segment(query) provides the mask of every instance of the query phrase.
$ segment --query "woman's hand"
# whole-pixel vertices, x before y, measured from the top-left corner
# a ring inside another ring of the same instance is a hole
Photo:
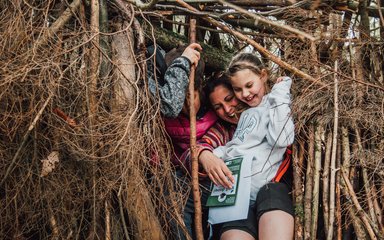
[[[212,182],[216,185],[220,185],[226,188],[230,189],[234,183],[234,179],[232,173],[228,168],[224,162],[224,161],[219,158],[212,153],[212,152],[207,150],[203,150],[200,154],[199,157],[199,161],[202,165],[205,171],[208,175]]]
[[[197,43],[192,43],[186,48],[182,54],[182,55],[190,60],[191,64],[197,66],[200,58],[200,52],[198,51],[202,51],[202,47]]]

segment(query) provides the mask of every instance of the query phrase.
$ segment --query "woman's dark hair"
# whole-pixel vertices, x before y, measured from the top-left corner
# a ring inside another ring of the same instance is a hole
[[[222,75],[207,82],[207,83],[204,89],[204,92],[207,98],[209,99],[210,94],[212,93],[217,86],[221,86],[221,85],[232,91],[232,87],[229,81],[229,77],[225,74],[222,74]],[[209,100],[209,103],[211,106],[210,102]]]
[[[250,70],[256,74],[259,75],[261,74],[261,70],[266,68],[265,67],[259,58],[253,53],[240,53],[233,58],[228,67],[227,71],[227,75],[231,77],[237,73],[239,71],[247,69]]]
[[[233,91],[232,85],[230,83],[229,77],[227,74],[223,73],[221,76],[211,79],[213,80],[208,81],[204,89],[204,92],[207,99],[208,104],[212,109],[213,107],[210,101],[209,102],[209,97],[212,92],[214,92],[215,88],[219,86],[222,86],[226,88],[231,91]],[[242,102],[240,101],[239,101],[237,106],[236,107],[236,111],[240,113],[249,108],[248,107],[248,106]]]

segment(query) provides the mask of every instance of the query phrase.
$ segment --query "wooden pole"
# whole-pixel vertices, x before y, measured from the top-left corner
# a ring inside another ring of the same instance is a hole
[[[189,80],[189,99],[190,129],[190,143],[192,163],[192,186],[194,203],[195,213],[194,222],[195,220],[195,231],[197,240],[204,240],[203,234],[202,227],[202,215],[200,195],[199,187],[198,170],[198,162],[196,148],[196,111],[194,105],[194,91],[195,91],[194,87],[194,83],[196,66],[192,64]],[[196,42],[196,19],[191,19],[190,22],[189,35],[190,39],[190,43]]]
[[[339,115],[338,100],[338,78],[337,73],[338,67],[338,63],[339,62],[335,61],[335,67],[334,90],[334,122],[333,131],[332,150],[331,154],[330,175],[330,182],[329,191],[330,195],[329,206],[329,212],[328,231],[327,240],[333,240],[333,231],[335,216],[335,191],[336,169],[336,151],[337,147],[338,127],[338,119]]]

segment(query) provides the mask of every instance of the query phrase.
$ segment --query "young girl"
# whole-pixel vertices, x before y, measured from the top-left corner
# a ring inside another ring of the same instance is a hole
[[[256,55],[249,53],[242,53],[234,57],[227,71],[232,87],[237,98],[251,107],[242,113],[236,130],[233,139],[224,146],[216,148],[213,153],[219,158],[224,159],[242,155],[252,155],[252,170],[250,204],[248,219],[224,223],[221,229],[221,239],[293,239],[293,207],[288,194],[289,190],[284,184],[274,183],[275,179],[280,178],[279,173],[284,167],[284,154],[288,146],[292,144],[294,139],[294,125],[291,117],[290,102],[290,89],[292,81],[288,76],[279,78],[269,94],[265,94],[267,90],[266,84],[268,77],[268,71],[263,67],[261,62]],[[275,201],[270,201],[272,195]]]

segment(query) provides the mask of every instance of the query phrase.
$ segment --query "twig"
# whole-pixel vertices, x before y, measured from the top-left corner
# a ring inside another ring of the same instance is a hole
[[[335,194],[336,196],[336,209],[335,213],[336,217],[337,235],[337,240],[342,240],[342,226],[341,207],[341,198],[340,179],[340,175],[337,171],[336,176]],[[340,140],[338,143],[337,152],[336,165],[337,169],[339,169],[341,165],[341,153]]]
[[[384,17],[383,17],[381,5],[380,0],[376,1],[376,2],[378,6],[378,9],[377,9],[379,13],[380,18],[382,26],[383,28],[384,26]]]
[[[338,129],[339,106],[338,105],[338,78],[337,74],[335,74],[334,81],[334,114],[333,133],[332,150],[331,154],[330,175],[330,185],[329,190],[330,194],[329,207],[329,212],[328,231],[327,240],[332,240],[333,238],[333,232],[335,213],[335,187],[336,165],[336,151],[337,147]],[[336,59],[335,64],[335,72],[337,72],[338,66],[338,62]]]
[[[383,218],[383,214],[381,208],[380,210],[379,199],[377,193],[376,187],[375,184],[372,184],[371,189],[374,208],[374,210],[379,226],[383,233],[384,231]]]
[[[293,66],[282,60],[278,57],[274,55],[265,48],[259,44],[255,41],[243,34],[230,28],[222,23],[218,21],[208,17],[201,17],[213,25],[232,35],[249,44],[256,48],[260,53],[281,67],[306,80],[310,81],[323,87],[328,88],[328,86],[322,82],[305,73]],[[176,0],[181,6],[185,7],[190,10],[198,12],[198,10],[192,7],[186,3],[180,0]]]
[[[89,62],[90,66],[89,72],[90,78],[88,91],[89,103],[89,110],[88,108],[90,138],[91,146],[92,156],[95,156],[95,141],[93,132],[95,131],[94,126],[96,123],[96,118],[98,106],[97,99],[97,86],[98,82],[99,60],[100,55],[99,52],[99,37],[100,36],[96,35],[92,42],[92,46],[90,50],[89,57]],[[98,215],[97,200],[97,195],[96,188],[97,190],[96,171],[96,163],[92,160],[92,191],[93,195],[92,204],[92,227],[90,231],[91,236],[96,236],[97,230],[97,219]],[[92,33],[95,34],[99,33],[99,21],[100,23],[99,14],[100,11],[99,6],[99,0],[91,0],[91,15],[90,28]]]
[[[315,130],[314,123],[310,123],[309,138],[309,143],[308,150],[307,165],[305,181],[305,185],[304,208],[304,239],[307,240],[311,239],[311,221],[312,211],[311,213],[312,205],[312,196],[313,184],[313,180],[314,152],[314,146],[315,142],[314,138]]]
[[[35,44],[35,48],[37,48],[47,43],[47,41],[57,33],[59,29],[61,29],[71,18],[73,14],[77,9],[80,5],[82,1],[80,0],[74,0],[69,6],[62,14],[47,30],[36,42]]]
[[[329,200],[328,202],[329,196],[329,171],[331,155],[332,145],[332,132],[328,132],[327,137],[326,143],[325,156],[323,170],[323,174],[322,178],[323,182],[323,193],[322,197],[323,213],[324,225],[325,235],[327,235],[329,230],[328,227],[329,227],[328,223],[329,219]]]
[[[315,134],[315,147],[314,164],[313,183],[312,202],[311,233],[311,239],[315,240],[316,238],[317,229],[318,217],[319,197],[320,193],[319,189],[320,173],[322,157],[322,140],[324,137],[324,128],[322,124],[318,122],[318,126],[316,127]]]
[[[293,166],[294,172],[293,176],[294,190],[294,194],[295,216],[295,240],[303,240],[303,214],[304,216],[303,209],[303,195],[302,184],[303,186],[302,177],[302,173],[305,149],[304,148],[304,144],[301,140],[298,147],[295,143],[293,150]]]
[[[119,207],[120,215],[122,223],[125,236],[127,240],[131,240],[130,239],[127,226],[125,219],[124,211],[123,206],[121,195],[122,195],[122,189],[123,183],[121,183],[119,189],[118,193],[117,194]]]
[[[372,240],[377,240],[374,231],[371,226],[368,220],[369,219],[368,217],[362,208],[357,199],[356,195],[350,182],[344,170],[345,169],[341,169],[341,173],[347,188],[347,192],[357,210],[357,212],[359,215],[369,235]]]
[[[155,5],[158,1],[159,0],[151,0],[150,2],[146,3],[144,3],[140,0],[126,0],[126,1],[135,5],[142,10],[145,10],[150,8]]]
[[[104,202],[106,204],[104,205],[105,211],[105,240],[111,240],[111,230],[110,213],[110,209],[109,200],[107,199],[106,198]]]
[[[2,186],[6,180],[8,176],[12,171],[15,164],[24,147],[27,142],[29,136],[31,132],[35,127],[42,114],[50,101],[53,95],[52,91],[51,93],[46,100],[34,119],[28,128],[27,132],[24,135],[21,143],[13,158],[9,164],[5,174],[2,179],[0,183],[0,186]]]
[[[226,5],[240,12],[241,13],[246,15],[256,20],[268,25],[296,34],[300,39],[304,41],[305,38],[311,41],[315,41],[315,38],[309,34],[306,33],[299,30],[288,25],[279,24],[275,21],[272,21],[263,17],[259,16],[240,7],[226,1],[222,0],[218,0],[218,2],[223,3],[221,4]]]
[[[364,166],[362,168],[362,170],[363,184],[366,195],[366,199],[368,206],[368,211],[370,218],[368,219],[372,220],[369,222],[374,226],[371,226],[375,229],[378,229],[378,224],[374,209],[373,203],[372,201],[371,188],[367,170]],[[354,127],[356,140],[357,143],[358,151],[361,152],[363,151],[363,146],[362,146],[360,133],[357,128],[357,126]],[[362,165],[365,165],[363,163],[362,161]]]
[[[200,195],[199,187],[198,170],[198,162],[196,148],[196,113],[194,101],[195,101],[194,97],[194,93],[195,89],[194,90],[195,72],[196,66],[192,64],[189,79],[189,99],[190,105],[189,103],[190,125],[190,143],[192,163],[192,185],[194,204],[195,214],[194,218],[196,235],[197,240],[204,240],[203,234],[202,227],[202,213]],[[189,31],[190,42],[192,43],[196,42],[196,19],[191,19],[190,22],[190,33]]]

